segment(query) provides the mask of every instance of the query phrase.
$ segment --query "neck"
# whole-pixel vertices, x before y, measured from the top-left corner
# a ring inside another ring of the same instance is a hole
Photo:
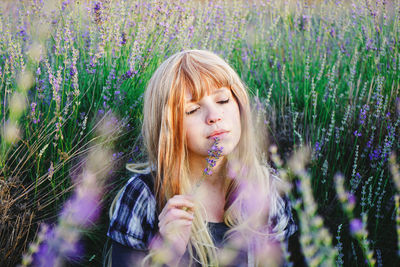
[[[216,165],[212,169],[211,175],[204,175],[204,170],[207,166],[206,157],[196,157],[195,160],[192,156],[189,160],[190,176],[193,181],[197,181],[200,179],[204,179],[203,183],[209,184],[214,186],[223,185],[225,180],[225,174],[224,167],[226,163],[226,158],[223,156],[217,160]]]

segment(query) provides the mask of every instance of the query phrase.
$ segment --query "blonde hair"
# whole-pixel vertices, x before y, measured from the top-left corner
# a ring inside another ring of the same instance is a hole
[[[192,185],[189,174],[185,136],[185,130],[183,126],[185,95],[187,90],[192,94],[192,101],[196,101],[214,89],[224,87],[229,88],[239,105],[241,125],[241,135],[238,145],[226,158],[225,172],[230,179],[226,200],[224,219],[225,223],[231,228],[230,233],[239,232],[245,235],[249,233],[265,234],[260,227],[266,220],[271,209],[255,219],[254,214],[250,214],[248,189],[257,188],[257,193],[270,207],[274,207],[274,195],[271,185],[269,171],[260,161],[262,151],[255,134],[249,97],[245,86],[235,71],[219,56],[209,51],[199,50],[186,50],[172,55],[159,66],[149,81],[144,97],[142,133],[148,156],[148,162],[144,164],[127,164],[127,169],[137,173],[146,166],[156,170],[154,188],[159,213],[170,198],[177,194],[184,194],[188,193]],[[201,212],[195,211],[191,237],[189,243],[188,250],[192,259],[194,258],[194,251],[203,266],[218,266],[217,250],[207,229],[205,221]]]

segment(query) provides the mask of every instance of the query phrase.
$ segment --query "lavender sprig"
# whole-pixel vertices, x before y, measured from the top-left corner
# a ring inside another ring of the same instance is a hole
[[[206,159],[207,163],[207,167],[204,170],[202,176],[196,184],[193,190],[193,194],[201,184],[204,179],[212,174],[212,170],[220,156],[221,156],[223,148],[219,146],[219,141],[220,141],[218,137],[214,137],[214,142],[212,146],[208,151],[208,156]]]

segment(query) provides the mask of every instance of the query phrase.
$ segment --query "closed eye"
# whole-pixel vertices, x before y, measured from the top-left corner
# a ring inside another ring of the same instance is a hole
[[[225,104],[229,102],[229,98],[226,100],[219,101],[216,103]]]
[[[189,115],[194,113],[200,108],[198,107],[190,111],[184,113],[186,113],[186,115]],[[221,104],[225,104],[229,102],[230,99],[228,98],[229,99],[218,101],[217,103]]]
[[[198,110],[200,108],[196,108],[192,110],[185,113],[188,115],[192,114]]]

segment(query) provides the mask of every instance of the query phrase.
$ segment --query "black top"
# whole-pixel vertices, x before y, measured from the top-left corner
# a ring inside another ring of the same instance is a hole
[[[135,257],[145,256],[146,252],[142,251],[138,251],[123,245],[117,242],[113,241],[112,246],[112,266],[115,267],[134,266],[128,262],[135,262]],[[214,243],[218,248],[222,248],[224,241],[224,237],[225,233],[230,229],[224,222],[215,223],[210,221],[207,225]],[[188,252],[186,252],[183,258],[189,258]]]
[[[226,233],[229,229],[229,227],[223,222],[216,223],[212,222],[208,222],[207,226],[208,226],[209,231],[214,243],[217,247],[222,247],[224,239],[225,232]]]

